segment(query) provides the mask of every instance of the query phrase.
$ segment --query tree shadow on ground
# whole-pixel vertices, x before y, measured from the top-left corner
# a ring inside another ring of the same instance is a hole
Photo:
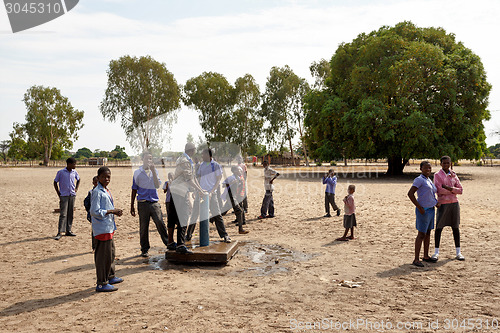
[[[387,278],[408,275],[413,273],[430,271],[434,269],[445,265],[454,259],[449,259],[441,260],[435,263],[424,263],[425,267],[416,267],[410,263],[406,264],[403,264],[398,267],[393,268],[382,272],[378,272],[376,275],[381,278]]]
[[[365,171],[360,171],[346,172],[340,171],[335,175],[341,180],[346,180],[372,182],[395,183],[407,183],[412,181],[422,173],[418,172],[406,172],[401,175],[388,175],[383,172],[370,170],[369,169]],[[292,172],[284,173],[279,177],[282,178],[292,180],[297,180],[305,182],[320,182],[325,173],[324,172],[314,171],[301,171],[297,172]],[[461,180],[473,180],[472,174],[468,173],[456,173]],[[433,169],[434,173],[440,169]]]

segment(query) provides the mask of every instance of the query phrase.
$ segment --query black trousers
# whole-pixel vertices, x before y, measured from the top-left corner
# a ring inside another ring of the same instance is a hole
[[[268,190],[267,189],[262,203],[261,210],[261,216],[265,217],[269,215],[270,216],[274,216],[274,206],[273,195],[273,191]]]
[[[238,202],[234,200],[231,189],[229,186],[228,190],[228,194],[232,207],[235,212],[237,221],[238,221],[238,226],[240,231],[243,230],[243,225],[245,222],[245,214],[243,206],[243,200],[242,202]]]
[[[327,214],[330,214],[330,205],[332,206],[333,210],[337,211],[339,209],[335,202],[335,195],[336,194],[332,193],[325,192],[325,210]]]
[[[58,233],[61,234],[67,232],[71,232],[72,230],[73,216],[76,196],[60,196],[60,213],[58,227]]]
[[[109,280],[115,276],[115,266],[114,262],[115,254],[115,247],[113,239],[102,241],[96,239],[96,245],[94,254],[95,268],[96,266],[97,284],[100,285],[107,285]]]
[[[150,249],[149,234],[149,229],[150,219],[152,218],[156,226],[158,232],[165,246],[169,245],[168,244],[168,236],[166,227],[164,222],[160,204],[157,202],[151,202],[147,201],[145,202],[138,202],[138,209],[140,229],[140,238],[141,252],[146,252]]]

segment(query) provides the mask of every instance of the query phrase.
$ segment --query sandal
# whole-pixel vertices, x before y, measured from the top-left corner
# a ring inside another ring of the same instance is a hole
[[[438,262],[436,261],[438,260],[431,257],[427,258],[423,258],[422,260],[426,262],[434,263]]]
[[[412,265],[419,267],[424,267],[424,264],[422,262],[418,261],[413,261]]]
[[[340,237],[341,238],[337,238],[336,241],[348,241],[349,239],[348,238]]]

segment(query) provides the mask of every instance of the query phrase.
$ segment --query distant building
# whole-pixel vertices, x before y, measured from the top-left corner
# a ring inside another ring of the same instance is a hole
[[[88,165],[100,165],[104,166],[107,165],[108,159],[105,157],[90,157],[88,160]]]

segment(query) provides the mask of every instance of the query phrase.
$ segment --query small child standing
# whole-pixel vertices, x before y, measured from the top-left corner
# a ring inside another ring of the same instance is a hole
[[[348,195],[344,197],[343,201],[344,203],[344,218],[343,222],[345,230],[344,234],[342,237],[335,239],[338,241],[346,241],[355,239],[353,231],[355,226],[357,226],[355,212],[355,204],[353,195],[355,191],[355,185],[348,185]],[[348,238],[347,236],[350,229],[351,234]]]
[[[87,196],[84,200],[84,206],[87,212],[87,219],[91,224],[90,206],[91,208],[91,196],[93,189],[97,186],[98,182],[98,177],[96,176],[94,176],[92,181],[93,183],[93,188],[91,191],[90,189]],[[93,235],[93,231],[91,229],[92,247],[92,251],[94,252],[96,243],[95,239]]]
[[[242,174],[242,169],[238,166],[232,166],[231,170],[232,174],[222,183],[226,186],[226,188],[223,194],[231,204],[234,211],[235,212],[239,230],[239,234],[246,234],[250,232],[243,229],[243,225],[246,224],[245,212],[243,205],[243,201],[245,197],[245,191],[244,186],[245,180]]]
[[[96,240],[96,245],[94,255],[96,269],[97,281],[96,292],[111,292],[119,289],[112,285],[123,281],[123,279],[115,276],[114,257],[115,259],[115,247],[113,238],[116,227],[114,219],[115,215],[120,217],[123,213],[121,209],[115,209],[113,198],[107,187],[109,185],[111,177],[111,172],[108,167],[104,166],[98,169],[98,184],[93,190],[91,196],[91,206],[90,211],[91,215],[93,235]]]
[[[330,169],[327,174],[323,178],[323,184],[327,184],[325,191],[325,207],[326,215],[323,217],[331,217],[330,210],[330,204],[337,213],[339,217],[341,212],[335,202],[335,191],[337,183],[337,178],[333,169]]]
[[[172,173],[168,173],[167,178],[168,176],[168,180],[164,183],[162,188],[164,192],[165,193],[166,193],[165,205],[166,207],[167,215],[168,217],[169,211],[169,205],[171,198],[170,185],[173,179],[173,175]]]

